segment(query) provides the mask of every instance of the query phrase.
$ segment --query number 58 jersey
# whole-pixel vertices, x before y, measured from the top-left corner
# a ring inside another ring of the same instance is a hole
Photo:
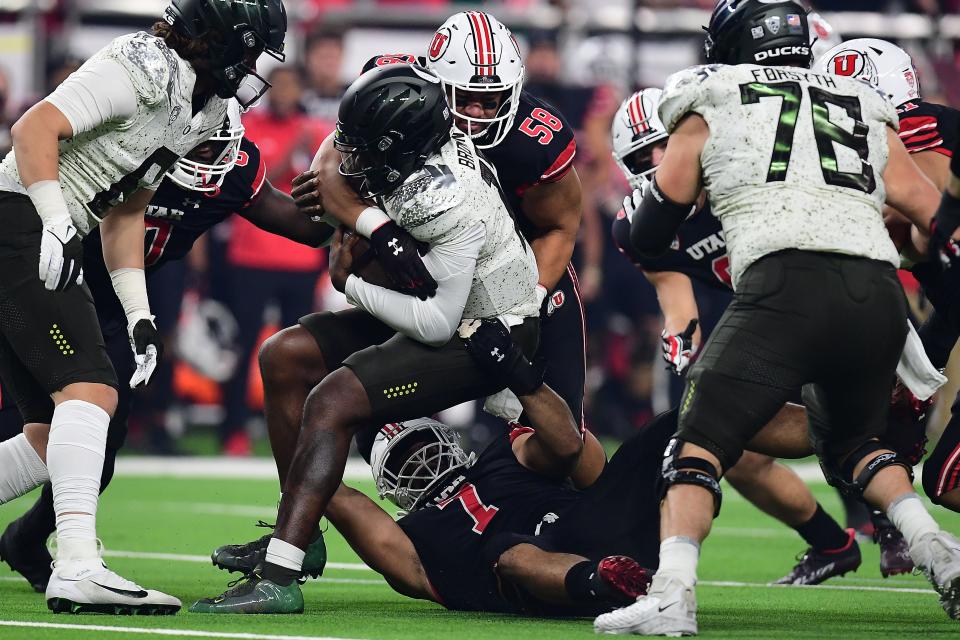
[[[706,120],[710,132],[701,157],[704,184],[715,216],[722,222],[734,288],[743,272],[757,259],[777,251],[793,249],[854,255],[899,264],[897,252],[882,222],[882,209],[886,196],[882,177],[888,161],[887,127],[898,129],[898,117],[893,105],[869,85],[856,79],[816,74],[802,68],[712,65],[691,68],[669,77],[659,108],[660,117],[671,134],[685,116],[694,112]]]

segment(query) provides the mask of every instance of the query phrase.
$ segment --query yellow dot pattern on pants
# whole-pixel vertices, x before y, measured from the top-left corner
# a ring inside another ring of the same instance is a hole
[[[59,349],[62,355],[66,356],[75,354],[75,351],[62,333],[57,324],[53,324],[49,332],[52,338]]]
[[[415,393],[418,385],[417,381],[412,383],[400,385],[394,387],[390,387],[383,390],[384,395],[389,399],[391,399]]]

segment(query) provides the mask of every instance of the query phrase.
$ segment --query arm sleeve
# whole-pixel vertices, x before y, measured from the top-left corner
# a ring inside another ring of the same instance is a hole
[[[476,263],[485,238],[485,228],[480,224],[467,229],[449,241],[435,245],[423,259],[424,264],[439,285],[435,297],[424,300],[371,284],[354,275],[350,275],[346,282],[346,294],[348,301],[362,308],[406,336],[432,346],[441,346],[451,339],[459,324],[471,288]]]
[[[62,112],[69,122],[75,135],[89,131],[108,121],[129,118],[136,114],[138,101],[137,94],[127,71],[119,62],[109,58],[100,58],[89,62],[67,78],[46,100]]]

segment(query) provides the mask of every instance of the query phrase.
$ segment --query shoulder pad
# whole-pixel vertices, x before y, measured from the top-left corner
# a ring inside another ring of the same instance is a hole
[[[411,230],[434,220],[443,213],[462,203],[464,199],[463,189],[452,171],[439,156],[435,156],[430,162],[407,178],[402,185],[384,199],[388,214],[406,229]]]
[[[672,133],[676,125],[685,115],[696,110],[705,90],[702,85],[711,77],[723,69],[725,65],[702,65],[689,68],[676,73],[669,77],[664,88],[659,108],[659,115],[668,132]]]
[[[161,39],[143,32],[139,32],[117,38],[109,45],[107,54],[117,60],[129,73],[135,89],[147,104],[155,104],[161,101],[164,96],[172,95],[179,73],[179,68],[175,55]]]

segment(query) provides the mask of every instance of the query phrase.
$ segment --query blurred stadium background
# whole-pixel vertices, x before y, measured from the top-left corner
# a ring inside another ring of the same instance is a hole
[[[496,15],[514,31],[526,56],[527,89],[557,106],[578,130],[577,169],[585,186],[584,219],[575,258],[588,320],[587,422],[598,435],[620,440],[679,395],[680,381],[667,373],[659,356],[660,321],[653,287],[614,250],[608,229],[628,188],[609,156],[609,125],[620,100],[637,88],[661,85],[670,73],[700,61],[701,36],[714,0],[505,0],[486,2],[443,0],[285,0],[291,19],[285,65],[263,64],[274,87],[262,104],[244,116],[248,136],[263,150],[270,181],[288,191],[291,178],[307,168],[318,143],[333,129],[340,93],[373,53],[423,52],[436,27],[455,11],[480,8]],[[151,301],[167,338],[166,368],[157,383],[136,398],[126,452],[159,454],[224,454],[239,456],[268,453],[262,418],[262,392],[255,360],[257,346],[267,335],[312,310],[342,307],[344,299],[328,285],[325,254],[271,236],[236,217],[217,228],[195,248],[188,261],[168,265],[151,284]],[[119,34],[149,27],[166,5],[164,0],[0,0],[0,153],[9,148],[9,127],[25,109],[51,90],[85,58]],[[844,38],[870,36],[894,40],[914,54],[927,99],[960,106],[957,43],[960,39],[960,0],[820,0],[815,7]],[[443,419],[484,439],[484,418],[472,404],[447,411]],[[726,303],[722,293],[698,291],[703,324],[709,329]],[[921,316],[926,305],[909,276],[903,277]]]

